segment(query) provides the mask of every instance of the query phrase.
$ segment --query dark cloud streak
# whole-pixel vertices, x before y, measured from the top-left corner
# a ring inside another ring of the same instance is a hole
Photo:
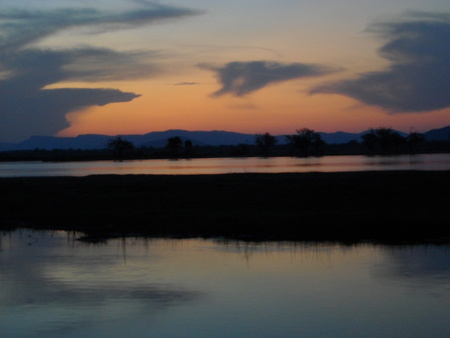
[[[180,82],[173,85],[178,86],[187,86],[198,85],[198,83],[196,82]]]
[[[3,11],[0,15],[0,31],[2,32],[0,42],[0,46],[5,49],[22,47],[63,30],[79,27],[90,27],[96,30],[97,33],[104,31],[119,30],[140,27],[164,20],[175,19],[199,14],[202,12],[189,9],[167,6],[153,3],[144,6],[137,9],[118,13],[102,11],[94,8],[83,8],[79,9],[71,8],[64,8],[45,11],[37,10],[34,11],[14,9]]]
[[[236,96],[243,96],[260,89],[270,84],[295,79],[307,77],[319,76],[335,72],[337,69],[321,65],[295,63],[285,64],[277,62],[261,61],[253,61],[249,62],[231,62],[222,67],[216,67],[205,65],[201,65],[201,67],[216,72],[218,79],[222,86],[222,88],[214,93],[213,96],[220,96],[226,94],[232,94]]]
[[[397,22],[379,23],[371,26],[368,30],[380,36],[387,41],[379,50],[380,56],[390,61],[391,65],[385,70],[361,74],[358,78],[323,85],[313,89],[310,93],[332,93],[345,95],[356,99],[369,105],[379,106],[392,113],[423,112],[450,107],[450,15],[446,14],[420,13],[415,12]]]

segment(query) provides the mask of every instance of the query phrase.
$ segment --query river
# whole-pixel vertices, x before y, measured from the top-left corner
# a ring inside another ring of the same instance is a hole
[[[276,242],[266,243],[227,242],[218,240],[121,238],[94,245],[77,240],[78,233],[20,230],[0,233],[0,337],[301,337],[449,337],[448,307],[450,303],[450,245],[385,246],[370,244],[351,246],[329,243]],[[353,156],[330,156],[318,158],[227,158],[180,160],[112,161],[56,163],[28,162],[0,163],[0,177],[43,176],[84,176],[94,174],[210,174],[256,172],[286,172],[386,170],[450,170],[450,154],[377,157]]]
[[[406,246],[401,247],[372,245],[345,246],[329,243],[301,243],[285,242],[256,244],[195,239],[175,240],[132,238],[110,240],[106,243],[95,245],[77,241],[77,234],[61,232],[33,232],[26,229],[0,235],[0,332],[2,337],[324,337],[447,337],[450,327],[448,315],[450,300],[450,246]]]
[[[362,171],[373,170],[450,170],[450,154],[446,154],[427,154],[411,156],[407,155],[391,156],[331,156],[302,158],[290,157],[278,157],[260,158],[256,157],[242,158],[216,158],[194,159],[164,160],[103,161],[75,162],[0,162],[0,177],[49,176],[83,176],[97,174],[158,174],[181,175],[204,174],[250,173],[309,172],[323,172]]]

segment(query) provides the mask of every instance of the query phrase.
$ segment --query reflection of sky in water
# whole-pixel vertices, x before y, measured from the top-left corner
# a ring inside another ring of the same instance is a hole
[[[450,291],[450,246],[445,246],[418,245],[411,247],[387,247],[385,251],[388,263],[382,269],[376,270],[379,277],[399,282],[412,287],[423,287],[428,286]]]
[[[220,174],[253,172],[266,173],[289,172],[309,172],[313,171],[328,172],[378,170],[450,170],[450,154],[429,154],[425,155],[377,156],[372,157],[362,156],[334,156],[299,158],[291,157],[256,158],[214,158],[198,159],[125,161],[121,162],[107,161],[46,163],[36,162],[6,162],[0,163],[0,177],[35,176],[83,176],[93,174],[180,174],[184,175],[197,174]]]
[[[2,332],[9,332],[16,335],[19,327],[23,329],[23,335],[28,335],[32,332],[60,334],[81,330],[88,330],[92,326],[95,333],[98,328],[96,322],[103,322],[109,327],[114,327],[116,320],[122,324],[128,317],[139,318],[145,314],[147,316],[179,303],[195,301],[201,294],[195,291],[184,289],[181,285],[173,284],[169,281],[153,279],[151,271],[136,263],[125,264],[122,253],[118,253],[117,248],[99,247],[79,247],[77,242],[67,243],[65,238],[56,233],[53,239],[49,234],[23,232],[15,235],[11,239],[4,237],[2,243],[4,249],[0,256],[2,269],[1,280],[0,304]]]
[[[199,240],[112,240],[102,245],[90,245],[68,239],[64,233],[33,233],[23,231],[3,236],[0,257],[0,330],[3,336],[57,335],[72,336],[197,336],[274,336],[281,337],[304,336],[374,336],[443,337],[448,328],[446,311],[449,303],[449,247],[412,247],[402,248],[365,246],[347,247],[329,244],[264,243],[258,245],[235,242],[218,242]],[[411,277],[415,282],[411,288]]]

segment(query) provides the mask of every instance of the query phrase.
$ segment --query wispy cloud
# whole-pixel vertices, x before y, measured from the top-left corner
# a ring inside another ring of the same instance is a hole
[[[64,8],[48,10],[35,10],[13,9],[5,10],[0,13],[0,27],[2,39],[0,41],[0,46],[5,49],[22,47],[63,30],[79,27],[90,27],[95,32],[129,29],[148,25],[157,22],[165,20],[181,18],[198,14],[202,12],[189,9],[169,6],[141,1],[142,6],[135,9],[121,12],[112,12],[101,10],[94,8]]]
[[[180,86],[189,86],[196,85],[199,83],[195,82],[180,82],[173,85]]]
[[[78,27],[91,28],[91,33],[140,27],[159,21],[180,18],[197,14],[197,11],[142,1],[133,1],[140,6],[132,10],[119,12],[110,12],[92,8],[70,8],[45,10],[32,10],[12,9],[1,11],[0,16],[0,134],[3,140],[17,141],[34,134],[54,134],[69,125],[65,117],[67,113],[91,106],[130,101],[140,96],[134,93],[123,92],[118,89],[93,88],[44,89],[50,85],[67,81],[78,81],[91,82],[132,79],[152,75],[158,72],[158,68],[147,62],[158,56],[148,51],[119,52],[114,50],[87,46],[61,50],[39,48],[38,42],[63,30]]]
[[[377,34],[387,41],[379,50],[380,56],[392,62],[386,70],[361,74],[358,78],[323,85],[313,89],[310,93],[332,93],[345,95],[354,98],[367,104],[381,107],[392,113],[423,112],[445,108],[450,106],[450,14],[422,13],[415,12],[401,17],[399,21],[393,22],[378,23],[370,27],[369,31]]]
[[[270,61],[252,61],[248,62],[231,62],[222,67],[216,67],[208,65],[201,65],[202,68],[211,70],[215,72],[218,80],[223,87],[212,95],[219,96],[226,94],[231,94],[237,96],[243,96],[260,89],[270,84],[295,79],[307,77],[319,76],[331,73],[336,71],[336,69],[328,66],[312,64],[292,63],[286,64]]]

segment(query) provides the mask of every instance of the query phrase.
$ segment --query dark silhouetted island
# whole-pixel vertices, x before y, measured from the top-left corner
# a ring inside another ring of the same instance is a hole
[[[437,242],[448,243],[450,238],[450,210],[449,203],[450,171],[381,171],[373,172],[253,174],[199,175],[185,176],[155,175],[107,175],[78,177],[0,178],[2,214],[2,230],[24,227],[39,229],[67,230],[80,232],[91,238],[103,238],[123,236],[226,238],[257,241],[263,240],[328,241],[355,243],[365,241],[388,243],[418,243]]]

